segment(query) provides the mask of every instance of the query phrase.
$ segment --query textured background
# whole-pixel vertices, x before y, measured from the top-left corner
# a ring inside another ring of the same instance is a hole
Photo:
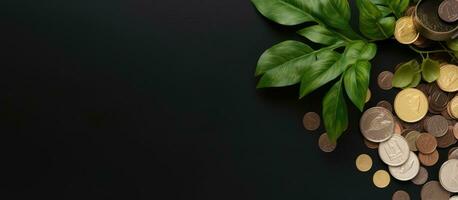
[[[0,61],[0,153],[4,169],[0,174],[0,195],[4,199],[25,199],[29,197],[53,199],[219,199],[389,199],[396,189],[407,189],[416,200],[421,187],[395,181],[386,189],[376,189],[372,183],[372,174],[378,169],[387,169],[378,158],[376,151],[364,147],[358,126],[360,113],[351,105],[350,128],[341,140],[335,153],[325,154],[318,149],[317,140],[324,128],[314,133],[307,133],[300,124],[305,111],[321,111],[321,99],[329,85],[301,100],[297,99],[298,87],[255,90],[256,80],[253,76],[257,59],[264,50],[277,43],[289,39],[304,40],[293,33],[303,26],[283,27],[272,23],[258,14],[248,0],[198,0],[176,1],[140,0],[5,0],[0,3],[1,25],[0,47],[3,51]],[[390,40],[378,43],[379,52],[373,63],[371,86],[373,97],[368,106],[372,106],[382,99],[393,100],[394,91],[385,92],[376,87],[376,75],[383,70],[392,70],[394,65],[415,57],[407,48]],[[369,153],[374,159],[375,165],[369,173],[360,173],[355,169],[354,160],[359,153]],[[428,170],[437,178],[437,168]],[[353,22],[357,26],[357,18],[353,9]]]

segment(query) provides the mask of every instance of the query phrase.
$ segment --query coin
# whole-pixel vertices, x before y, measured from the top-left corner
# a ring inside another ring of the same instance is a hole
[[[411,6],[409,6],[404,13],[404,16],[412,16],[414,14],[415,10],[415,6],[413,5]]]
[[[448,156],[448,158],[449,160],[454,159],[458,159],[458,148],[456,147],[451,149],[450,150]]]
[[[365,103],[369,102],[371,98],[371,90],[369,89],[368,88],[366,96]]]
[[[397,134],[394,134],[390,139],[386,141],[379,144],[379,148],[378,150],[381,160],[385,163],[390,166],[399,166],[405,163],[408,159],[410,155],[410,152],[408,144],[406,140],[401,136]]]
[[[323,152],[327,152],[328,153],[334,151],[336,147],[336,143],[334,143],[330,141],[328,136],[327,133],[322,133],[324,134],[320,135],[318,143],[319,147]]]
[[[455,138],[458,139],[458,124],[457,122],[454,126],[453,131]]]
[[[371,157],[369,155],[365,154],[362,154],[358,156],[356,160],[356,166],[358,170],[362,172],[366,172],[370,170],[372,166],[373,163]]]
[[[419,159],[422,165],[423,164],[425,166],[429,166],[427,167],[433,166],[438,162],[439,158],[439,154],[437,150],[436,149],[433,153],[429,154],[424,154],[420,152],[418,156]]]
[[[432,135],[428,133],[424,133],[420,135],[416,141],[417,147],[418,150],[424,154],[428,154],[432,153],[436,150],[437,146],[437,142],[436,138]]]
[[[395,122],[394,133],[397,134],[401,134],[402,132],[402,126],[399,122]]]
[[[416,29],[414,25],[414,22],[412,16],[405,16],[407,17],[402,17],[398,19],[395,26],[395,30],[394,35],[397,41],[401,43],[402,44],[411,44],[415,42],[419,36],[419,34]]]
[[[458,196],[454,196],[450,197],[450,199],[448,200],[458,200]]]
[[[373,182],[376,187],[380,188],[384,188],[388,186],[390,182],[390,175],[384,170],[378,170],[378,171],[374,173],[373,178]]]
[[[449,200],[450,195],[449,191],[448,193],[445,189],[444,190],[438,181],[429,181],[429,182],[425,184],[422,188],[421,193],[421,199],[424,200]]]
[[[434,115],[434,116],[427,118],[425,122],[426,123],[425,130],[432,135],[436,137],[440,137],[445,135],[447,133],[448,129],[448,121],[441,115]]]
[[[410,197],[408,193],[402,190],[399,190],[395,192],[392,197],[392,200],[410,200]]]
[[[423,92],[417,89],[411,88],[407,88],[398,93],[395,98],[394,105],[394,109],[398,117],[402,120],[406,122],[416,122],[420,120],[427,114],[428,110],[428,102],[426,97]]]
[[[458,20],[458,0],[444,0],[439,6],[438,11],[439,17],[443,20],[450,23],[454,22]]]
[[[451,64],[446,64],[440,68],[440,73],[438,78],[436,82],[439,87],[444,91],[449,92],[453,92],[458,91],[458,66]]]
[[[418,174],[411,180],[413,183],[417,185],[421,185],[425,183],[428,179],[428,172],[425,167],[420,167]]]
[[[393,167],[395,166],[389,166],[389,171],[392,176],[397,179],[402,181],[406,181],[411,180],[418,174],[420,167],[420,163],[418,157],[412,152],[410,152],[410,155],[407,161],[403,164],[399,166]]]
[[[457,141],[455,137],[454,138],[453,130],[453,126],[449,126],[448,129],[447,133],[444,136],[436,138],[437,139],[437,143],[439,148],[447,148],[456,143]]]
[[[385,100],[383,100],[377,103],[377,107],[382,107],[386,109],[391,112],[392,112],[393,109],[391,103]]]
[[[394,131],[394,120],[393,115],[389,111],[384,108],[380,107],[372,107],[365,111],[362,116],[360,122],[360,128],[361,132],[366,139],[372,142],[382,142],[387,140],[393,135]]]
[[[303,125],[306,130],[312,131],[317,130],[320,126],[320,117],[317,113],[313,112],[308,112],[304,115],[303,120]]]
[[[453,159],[445,162],[441,167],[439,173],[439,180],[441,184],[444,188],[445,189],[450,192],[457,193],[458,191],[458,161],[457,159]]]
[[[456,96],[453,98],[452,98],[448,104],[449,111],[452,117],[454,118],[458,118],[458,97]]]
[[[392,85],[393,73],[389,71],[382,71],[378,76],[378,77],[377,81],[380,88],[384,90],[388,90],[392,89]]]
[[[366,146],[367,147],[371,149],[377,149],[379,145],[378,143],[372,142],[364,138],[364,142]]]
[[[439,114],[439,113],[447,108],[447,105],[449,101],[449,99],[448,95],[444,92],[437,88],[430,93],[432,94],[428,97],[429,103],[429,111],[435,114]]]
[[[409,131],[411,132],[407,133],[405,137],[408,143],[409,147],[410,150],[413,151],[418,151],[416,144],[416,141],[421,134],[419,133],[421,132],[415,131]]]

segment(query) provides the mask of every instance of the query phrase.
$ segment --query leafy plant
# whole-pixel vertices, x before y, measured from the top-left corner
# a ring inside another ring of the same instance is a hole
[[[322,113],[326,130],[331,141],[336,141],[348,127],[348,117],[345,94],[361,112],[364,107],[370,76],[371,60],[375,56],[377,48],[373,41],[382,40],[392,37],[395,25],[396,17],[400,17],[409,4],[409,0],[355,0],[359,11],[359,29],[363,36],[356,32],[350,25],[350,19],[351,13],[349,4],[347,0],[252,0],[253,4],[262,15],[278,24],[287,25],[298,25],[308,22],[308,26],[296,32],[314,43],[321,45],[320,49],[314,49],[302,42],[288,40],[275,45],[263,53],[258,62],[255,75],[261,77],[257,85],[258,88],[291,86],[300,83],[300,98],[304,97],[324,85],[336,80],[325,96],[322,103]]]

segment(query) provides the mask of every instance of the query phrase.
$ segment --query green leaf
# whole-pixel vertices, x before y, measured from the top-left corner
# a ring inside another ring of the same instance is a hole
[[[348,124],[347,106],[345,101],[344,96],[342,85],[342,79],[341,79],[335,83],[328,92],[325,96],[322,103],[323,107],[322,113],[323,113],[324,124],[328,135],[329,139],[334,142],[338,139],[347,128]]]
[[[300,24],[306,22],[313,21],[313,17],[309,15],[309,12],[306,6],[307,1],[303,0],[252,0],[252,2],[260,13],[264,16],[273,21],[280,24],[285,25],[295,25]]]
[[[452,50],[456,52],[458,52],[458,38],[456,39],[452,39],[454,40],[447,41],[447,46]]]
[[[387,17],[383,16],[387,13],[382,13],[376,5],[369,0],[356,0],[357,6],[360,12],[359,23],[360,30],[363,34],[365,36],[371,39],[376,40],[381,40],[386,39],[392,36],[394,32],[395,26],[396,21],[394,17]]]
[[[421,77],[422,77],[420,72],[414,74],[412,82],[405,88],[413,88],[417,86],[421,81]]]
[[[369,0],[373,3],[377,5],[382,5],[388,7],[391,11],[391,12],[395,14],[396,17],[400,18],[409,5],[410,1],[408,0]]]
[[[278,44],[265,51],[261,56],[258,61],[256,71],[256,76],[260,75],[264,73],[269,70],[282,65],[294,59],[307,54],[313,51],[313,49],[307,45],[301,42],[288,40],[290,41],[285,41]]]
[[[264,74],[259,81],[257,86],[258,88],[271,87],[281,87],[295,84],[300,82],[303,71],[305,68],[315,61],[316,57],[316,52],[307,45],[296,41],[286,41],[272,47],[263,53],[258,62],[258,65],[256,71],[256,75]]]
[[[305,70],[301,80],[300,95],[301,98],[305,96],[311,92],[336,78],[345,71],[348,66],[354,64],[360,59],[364,60],[368,60],[372,59],[375,54],[376,50],[376,46],[371,43],[369,44],[362,41],[356,41],[347,44],[346,48],[343,54],[339,58],[336,53],[330,52],[322,52],[325,53],[317,57],[317,62],[313,64]],[[319,61],[324,61],[322,62],[318,62]]]
[[[415,59],[401,65],[397,71],[395,73],[392,82],[392,86],[400,88],[404,88],[410,85],[419,71],[420,70],[419,63]]]
[[[305,37],[311,41],[317,43],[325,45],[330,45],[342,42],[344,42],[345,39],[340,35],[332,31],[321,25],[314,25],[309,27],[308,27],[298,31],[297,33]]]
[[[361,111],[363,111],[364,106],[368,89],[369,83],[371,64],[366,60],[362,60],[350,66],[347,70],[344,75],[344,82],[345,88],[347,95],[356,107]]]
[[[437,61],[433,60],[429,58],[425,58],[427,59],[424,59],[421,65],[423,78],[426,82],[430,83],[434,81],[439,77],[440,71],[440,63]]]

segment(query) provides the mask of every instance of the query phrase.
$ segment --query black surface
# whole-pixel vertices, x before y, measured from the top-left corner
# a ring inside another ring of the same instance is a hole
[[[317,139],[323,128],[313,134],[304,131],[301,122],[304,112],[321,110],[321,99],[328,86],[301,100],[297,100],[298,87],[260,90],[255,89],[254,68],[259,55],[270,46],[287,39],[302,39],[293,34],[299,27],[283,27],[270,22],[257,13],[248,0],[217,1],[211,0],[171,1],[143,0],[83,0],[65,1],[7,0],[0,3],[2,29],[0,47],[3,51],[0,61],[0,144],[3,169],[0,178],[2,199],[27,199],[31,197],[52,199],[287,199],[389,199],[396,189],[407,189],[416,200],[421,187],[395,181],[386,189],[376,189],[372,183],[372,174],[378,169],[385,169],[374,150],[369,150],[363,145],[358,126],[360,113],[351,107],[350,130],[340,141],[337,151],[329,154],[322,153],[317,146]],[[385,92],[377,88],[375,80],[378,73],[415,56],[406,48],[393,41],[379,42],[379,52],[373,63],[371,86],[373,94],[369,107],[384,99],[392,100],[395,91]],[[355,169],[354,160],[359,153],[369,153],[374,158],[375,166],[369,173],[360,173]]]

